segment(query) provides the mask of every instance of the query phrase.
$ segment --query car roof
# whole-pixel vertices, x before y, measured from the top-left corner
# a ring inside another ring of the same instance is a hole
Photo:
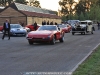
[[[94,22],[90,20],[86,20],[84,21],[79,21],[82,22]]]
[[[12,25],[21,25],[19,24],[9,24]]]
[[[44,26],[58,26],[56,25],[41,25]]]

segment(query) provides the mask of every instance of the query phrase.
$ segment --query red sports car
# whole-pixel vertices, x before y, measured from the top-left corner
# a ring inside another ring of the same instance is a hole
[[[30,45],[32,45],[34,43],[40,43],[47,42],[51,44],[55,44],[55,41],[58,40],[61,42],[64,42],[64,30],[63,32],[61,28],[60,30],[56,25],[43,25],[45,26],[40,26],[36,31],[32,31],[28,33],[26,37]]]
[[[65,33],[67,33],[71,31],[71,26],[67,24],[59,24],[58,27],[62,29]]]
[[[3,30],[3,26],[0,26],[0,31],[2,31]]]
[[[25,27],[30,28],[30,31],[34,31],[35,29],[34,30],[34,25],[28,25]],[[37,29],[42,25],[40,25],[38,23],[37,28]]]

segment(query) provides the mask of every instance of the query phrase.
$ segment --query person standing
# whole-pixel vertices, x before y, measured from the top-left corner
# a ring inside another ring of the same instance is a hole
[[[8,36],[8,40],[10,40],[10,27],[11,29],[10,24],[7,19],[6,19],[3,25],[3,28],[4,32],[2,38],[3,40],[5,37],[7,31]]]
[[[97,22],[98,30],[100,29],[100,22]]]
[[[57,25],[57,22],[55,22],[55,25]]]
[[[34,29],[36,32],[37,28],[37,23],[35,21],[34,25]]]

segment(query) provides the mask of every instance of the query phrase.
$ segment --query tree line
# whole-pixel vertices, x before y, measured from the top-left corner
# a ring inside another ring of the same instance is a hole
[[[80,0],[77,2],[74,1],[76,0],[60,0],[59,3],[59,4],[61,8],[60,13],[61,11],[62,20],[65,21],[63,20],[75,19],[84,20],[88,19],[95,20],[100,20],[100,13],[99,15],[100,9],[100,0]]]
[[[29,2],[25,0],[0,0],[0,6],[5,6],[3,7],[7,6],[12,3],[15,2],[23,4],[27,4],[25,5],[30,4],[28,5],[33,6],[41,8],[40,3],[38,0],[30,0],[30,2]]]

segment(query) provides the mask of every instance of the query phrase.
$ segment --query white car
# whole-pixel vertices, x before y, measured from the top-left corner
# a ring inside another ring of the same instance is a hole
[[[15,35],[15,36],[19,35],[26,36],[27,32],[28,31],[19,24],[10,24],[11,28],[10,31],[10,35]]]

